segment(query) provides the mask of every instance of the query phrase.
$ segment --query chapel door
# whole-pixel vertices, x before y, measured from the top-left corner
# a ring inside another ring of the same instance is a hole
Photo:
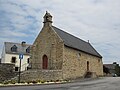
[[[89,71],[89,61],[87,61],[87,71]]]
[[[43,70],[44,69],[47,69],[48,67],[48,59],[46,55],[44,55],[43,58],[42,62],[43,60],[42,65]]]

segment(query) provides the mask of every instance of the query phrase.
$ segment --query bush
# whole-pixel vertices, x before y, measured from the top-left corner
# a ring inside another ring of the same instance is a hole
[[[41,80],[41,83],[45,83],[44,79],[42,82]]]
[[[37,83],[40,83],[42,81],[40,80],[36,80]]]
[[[33,80],[32,82],[33,84],[37,83],[37,81]]]
[[[9,82],[3,82],[3,84],[9,84]]]
[[[118,63],[115,67],[115,74],[117,74],[117,76],[120,76],[120,67]]]

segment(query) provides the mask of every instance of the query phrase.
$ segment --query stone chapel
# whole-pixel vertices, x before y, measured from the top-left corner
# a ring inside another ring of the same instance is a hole
[[[51,73],[55,71],[60,73],[54,74],[53,78],[57,77],[61,79],[74,79],[82,77],[86,77],[85,76],[87,73],[93,75],[91,74],[95,74],[97,76],[102,76],[103,74],[103,68],[102,57],[89,42],[84,41],[66,32],[64,31],[66,30],[62,30],[57,27],[52,25],[53,21],[52,22],[52,17],[50,13],[46,12],[46,13],[44,16],[43,28],[42,29],[37,37],[34,42],[31,51],[31,65],[33,70],[40,70],[43,72],[49,72]],[[45,79],[45,76],[44,77]],[[52,77],[51,78],[52,80]]]

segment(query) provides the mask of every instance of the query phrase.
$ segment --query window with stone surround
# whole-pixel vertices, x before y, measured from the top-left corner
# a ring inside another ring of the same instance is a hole
[[[98,63],[102,62],[100,61],[102,60],[98,59]]]
[[[81,54],[82,53],[78,53],[78,60],[80,60]]]
[[[16,57],[12,57],[11,59],[11,63],[16,63]]]

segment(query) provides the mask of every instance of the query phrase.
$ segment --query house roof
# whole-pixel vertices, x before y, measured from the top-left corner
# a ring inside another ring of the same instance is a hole
[[[102,58],[102,57],[92,46],[89,42],[86,42],[68,33],[54,26],[51,27],[55,30],[55,31],[60,37],[64,42],[65,45],[72,48],[79,50],[92,55]]]
[[[5,52],[11,54],[20,54],[20,53],[28,55],[31,53],[27,53],[26,50],[27,49],[31,48],[31,45],[27,44],[24,45],[24,46],[20,43],[8,42],[3,43],[5,44]],[[17,47],[17,52],[12,52],[11,49],[14,45],[15,46]]]
[[[115,69],[115,65],[113,64],[104,64],[105,67],[109,69]]]

